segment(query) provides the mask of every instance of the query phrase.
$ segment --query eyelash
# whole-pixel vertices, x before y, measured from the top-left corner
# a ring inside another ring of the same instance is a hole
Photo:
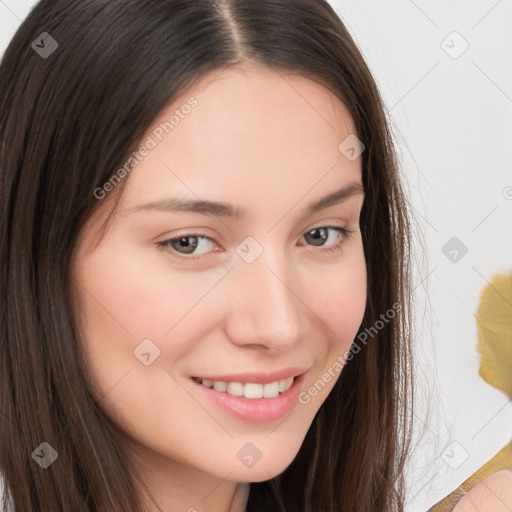
[[[215,240],[200,233],[186,233],[183,235],[162,241],[156,244],[159,250],[161,250],[167,253],[172,253],[173,256],[183,260],[195,260],[203,255],[189,256],[182,255],[169,246],[169,242],[177,241],[186,238],[203,238],[216,244]],[[352,232],[346,228],[337,226],[318,226],[306,232],[306,234],[319,229],[333,229],[341,235],[335,244],[325,247],[319,249],[319,252],[327,253],[340,251],[344,243]]]

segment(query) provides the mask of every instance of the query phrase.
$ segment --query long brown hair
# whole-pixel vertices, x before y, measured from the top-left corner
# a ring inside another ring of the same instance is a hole
[[[363,512],[404,510],[404,467],[410,440],[412,394],[411,353],[410,227],[408,214],[389,127],[376,84],[359,50],[332,7],[323,0],[47,0],[39,2],[20,26],[4,54],[0,69],[0,276],[0,363],[1,367],[0,470],[5,478],[6,506],[14,506],[16,512],[143,511],[135,487],[136,474],[122,449],[121,438],[93,397],[71,304],[71,259],[83,226],[100,203],[93,192],[107,182],[138,144],[159,113],[183,91],[208,72],[250,61],[276,70],[297,72],[328,87],[348,107],[363,145],[362,178],[366,193],[360,220],[367,270],[367,307],[359,332],[373,335],[346,364],[334,388],[317,413],[296,458],[283,473],[270,480],[252,484],[248,505],[249,512]],[[44,441],[57,450],[59,459],[44,471],[35,463],[31,454]],[[36,49],[32,44],[39,38],[47,38]],[[380,320],[394,306],[395,315]]]

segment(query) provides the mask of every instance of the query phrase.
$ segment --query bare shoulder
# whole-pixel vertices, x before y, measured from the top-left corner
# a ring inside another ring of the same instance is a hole
[[[474,486],[457,504],[452,512],[487,512],[492,510],[494,512],[510,512],[512,509],[512,471],[507,469],[503,469],[491,475]]]

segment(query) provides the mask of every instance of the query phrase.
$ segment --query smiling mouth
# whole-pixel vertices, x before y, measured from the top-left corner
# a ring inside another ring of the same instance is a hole
[[[193,380],[205,387],[217,392],[227,394],[238,397],[244,397],[249,399],[268,398],[274,398],[287,391],[293,384],[296,377],[291,377],[264,384],[260,383],[252,383],[230,382],[207,379],[203,379],[198,377],[193,377]]]

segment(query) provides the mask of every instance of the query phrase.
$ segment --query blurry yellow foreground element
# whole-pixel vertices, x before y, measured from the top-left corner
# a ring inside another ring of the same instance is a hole
[[[480,376],[491,385],[504,392],[508,397],[512,399],[512,272],[502,275],[495,275],[482,292],[479,306],[476,316],[478,328],[478,342],[477,349],[481,356]]]
[[[491,282],[482,290],[479,307],[475,316],[478,329],[478,339],[477,350],[481,357],[479,374],[487,382],[503,392],[512,400],[512,271],[506,274],[498,274],[492,277]],[[461,498],[480,482],[501,470],[507,469],[512,471],[512,441],[449,495],[431,508],[428,512],[451,512]],[[475,512],[479,511],[492,512],[482,504],[483,508],[474,508]]]

